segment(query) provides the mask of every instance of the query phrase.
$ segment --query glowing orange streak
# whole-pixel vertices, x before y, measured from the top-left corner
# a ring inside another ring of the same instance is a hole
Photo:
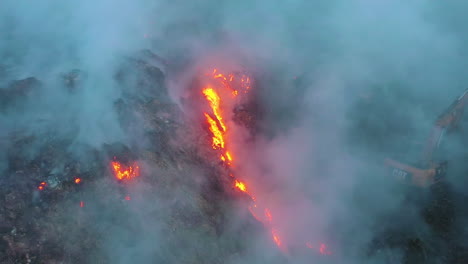
[[[213,149],[225,148],[224,147],[225,143],[224,142],[223,134],[219,129],[217,124],[216,121],[207,114],[205,112],[205,116],[207,120],[210,125],[209,129],[212,133],[213,134],[212,141],[212,145]]]
[[[237,180],[235,180],[235,186],[240,190],[244,192],[247,192],[247,189],[244,183]]]
[[[203,91],[203,93],[208,102],[215,117],[215,119],[208,114],[204,113],[207,120],[210,126],[209,129],[212,134],[212,143],[213,149],[220,149],[224,151],[224,154],[220,154],[219,158],[227,165],[231,166],[233,159],[232,155],[225,146],[228,144],[225,140],[225,134],[227,127],[223,121],[223,118],[221,108],[221,99],[219,95],[212,87],[208,86]],[[279,233],[273,226],[273,218],[269,209],[264,207],[263,211],[264,215],[260,214],[260,207],[258,207],[256,203],[252,203],[248,208],[252,216],[270,230],[274,242],[280,250],[286,253],[288,251],[278,233]],[[219,79],[224,88],[231,90],[234,96],[238,96],[238,90],[234,89],[231,85],[235,78],[235,74],[230,74],[226,76],[221,73],[217,73],[217,69],[213,69],[211,76],[214,79]],[[251,198],[253,202],[256,202],[255,197],[249,192],[246,184],[236,179],[234,182],[234,187],[246,194]],[[246,75],[242,75],[240,79],[240,86],[246,94],[251,87],[251,82],[250,77]],[[312,243],[307,242],[306,247],[313,249],[318,249],[319,253],[325,255],[331,255],[331,252],[327,250],[327,246],[324,244],[320,244],[320,247],[316,248],[313,247]],[[231,171],[228,176],[235,178]]]
[[[277,231],[274,229],[272,229],[272,233],[273,239],[277,246],[280,247],[281,247],[282,244],[281,241],[280,237],[277,235]]]
[[[224,132],[226,131],[226,127],[223,121],[223,120],[220,109],[220,99],[219,95],[215,92],[213,88],[207,88],[203,90],[203,93],[208,101],[209,101],[214,114],[216,117],[221,127]]]
[[[227,129],[226,125],[224,123],[221,108],[221,99],[217,92],[212,87],[208,86],[202,91],[210,106],[213,113],[216,118],[216,120],[206,113],[204,113],[209,125],[209,129],[212,134],[212,143],[213,149],[222,149],[226,151],[220,155],[220,158],[225,164],[230,165],[233,160],[231,153],[225,148],[225,140],[224,135]],[[256,204],[253,204],[248,208],[253,217],[270,229],[274,243],[282,250],[287,251],[282,245],[281,239],[276,229],[271,228],[272,216],[270,212],[267,208],[263,209],[265,214],[264,219],[259,218],[255,212],[258,208]],[[228,78],[224,75],[220,73],[217,73],[217,69],[214,69],[212,73],[212,78],[217,79],[221,79],[221,82],[225,88],[231,90],[234,96],[238,95],[238,91],[234,89],[230,86],[230,82],[234,81],[234,74],[229,74]],[[234,182],[234,187],[248,195],[255,202],[256,200],[254,196],[248,191],[247,185],[243,182],[236,179]],[[244,75],[241,77],[241,87],[247,90],[250,89],[250,78]],[[231,173],[229,173],[231,177],[235,176]]]

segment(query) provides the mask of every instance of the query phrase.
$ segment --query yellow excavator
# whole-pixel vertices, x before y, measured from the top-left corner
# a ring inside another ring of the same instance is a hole
[[[405,183],[421,187],[428,187],[442,179],[443,179],[446,173],[448,162],[446,161],[434,161],[434,154],[439,148],[439,146],[444,135],[450,132],[458,126],[464,111],[465,106],[468,102],[468,90],[467,90],[453,102],[448,109],[439,116],[432,127],[429,137],[423,149],[422,155],[420,159],[416,164],[412,165],[399,161],[394,160],[389,158],[385,159],[385,165],[391,175],[392,176]]]

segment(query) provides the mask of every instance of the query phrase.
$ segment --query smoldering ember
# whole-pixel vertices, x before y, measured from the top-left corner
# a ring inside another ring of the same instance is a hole
[[[46,0],[39,3],[5,0],[0,3],[0,263],[39,263],[50,264],[87,263],[258,263],[397,264],[468,264],[468,166],[468,117],[463,113],[468,102],[468,37],[468,1],[319,1],[224,1],[106,0],[71,3]]]

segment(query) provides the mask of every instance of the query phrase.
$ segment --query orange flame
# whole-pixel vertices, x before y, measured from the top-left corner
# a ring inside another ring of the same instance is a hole
[[[74,182],[77,184],[81,183],[81,178],[75,178]]]
[[[223,134],[219,129],[217,124],[215,120],[211,118],[208,114],[205,113],[205,116],[207,120],[210,125],[209,129],[212,133],[213,134],[212,141],[212,145],[213,149],[217,149],[224,148],[225,143],[224,142],[224,138]]]
[[[240,190],[244,192],[247,192],[247,189],[245,184],[244,183],[237,180],[235,180],[235,187],[236,187]]]
[[[227,143],[225,139],[225,134],[228,129],[223,117],[221,108],[222,102],[220,95],[213,86],[208,85],[201,91],[208,102],[215,119],[209,113],[204,113],[206,120],[209,125],[209,129],[212,134],[212,147],[216,150],[223,150],[224,153],[219,154],[220,160],[228,166],[232,166],[233,159],[232,152],[227,149]],[[226,75],[219,73],[217,69],[214,69],[211,75],[213,79],[221,80],[222,87],[230,90],[234,96],[238,96],[238,90],[233,88],[231,85],[237,77],[233,74]],[[260,208],[254,203],[253,205],[249,206],[249,210],[254,218],[255,218],[260,222],[265,224],[265,222],[272,222],[272,217],[270,211],[266,208],[264,209],[266,220],[262,219],[254,212]],[[236,179],[234,181],[234,187],[246,194],[255,202],[255,198],[248,190],[246,183]],[[250,76],[242,75],[240,79],[240,88],[243,88],[246,93],[250,86]],[[271,229],[273,241],[279,248],[282,244],[282,243],[277,231],[275,229]],[[234,176],[231,172],[229,175],[234,178]]]
[[[229,143],[226,139],[226,133],[229,129],[226,123],[223,114],[222,108],[224,104],[221,96],[227,93],[218,90],[222,88],[227,89],[235,98],[240,90],[246,93],[251,89],[251,81],[250,77],[244,74],[239,77],[239,75],[231,74],[226,75],[222,73],[219,73],[217,69],[213,69],[212,73],[207,75],[218,81],[220,85],[211,84],[204,87],[202,92],[209,105],[211,110],[211,114],[205,112],[204,115],[209,126],[209,129],[212,135],[212,148],[221,152],[219,155],[220,160],[226,165],[231,166],[234,158],[229,148]],[[250,192],[245,182],[238,180],[231,171],[228,175],[234,179],[233,184],[235,188],[242,192],[247,194],[251,198],[253,202],[248,208],[252,216],[270,230],[273,242],[286,254],[287,248],[285,247],[277,229],[273,228],[273,218],[269,209],[258,205],[254,196]],[[321,244],[319,251],[322,254],[329,254],[325,244]],[[306,247],[313,248],[311,243],[307,242]]]
[[[111,164],[115,177],[119,180],[125,180],[133,178],[139,176],[140,172],[140,169],[137,163],[136,164],[135,162],[133,166],[125,166],[116,161],[112,161]]]
[[[209,87],[208,87],[203,90],[203,93],[208,101],[209,101],[214,114],[216,117],[224,133],[226,131],[226,127],[223,121],[220,108],[220,98],[213,88]]]
[[[43,189],[44,191],[44,189],[47,185],[47,183],[45,182],[41,182],[39,186],[37,188],[42,191]]]

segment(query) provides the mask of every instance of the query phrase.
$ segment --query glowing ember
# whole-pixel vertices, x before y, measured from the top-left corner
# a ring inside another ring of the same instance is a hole
[[[81,181],[81,178],[75,178],[74,182],[77,184],[81,183],[82,179]]]
[[[125,196],[125,200],[130,201],[131,200],[130,196],[126,195],[128,196]]]
[[[47,185],[47,183],[45,182],[41,182],[39,186],[37,188],[42,191],[43,189],[44,191],[44,189]]]
[[[238,89],[234,88],[233,85],[239,84],[237,80],[239,76],[237,76],[233,74],[232,73],[227,75],[220,73],[218,73],[218,69],[214,69],[211,74],[212,79],[218,79],[225,88],[231,91],[231,93],[235,98],[238,94]],[[240,76],[240,88],[243,88],[245,93],[247,93],[247,90],[250,89],[251,84],[250,77],[244,74]]]
[[[235,187],[236,187],[240,190],[244,192],[247,192],[246,185],[244,183],[237,180],[235,180]]]
[[[134,163],[133,166],[125,166],[116,161],[112,161],[111,164],[115,177],[119,180],[124,180],[133,178],[139,176],[140,171],[139,167],[137,163]]]
[[[80,201],[80,206],[81,208],[84,207],[84,202],[82,201]]]
[[[277,233],[277,231],[273,229],[272,232],[273,240],[278,247],[281,247],[282,243],[281,244],[281,240]]]

